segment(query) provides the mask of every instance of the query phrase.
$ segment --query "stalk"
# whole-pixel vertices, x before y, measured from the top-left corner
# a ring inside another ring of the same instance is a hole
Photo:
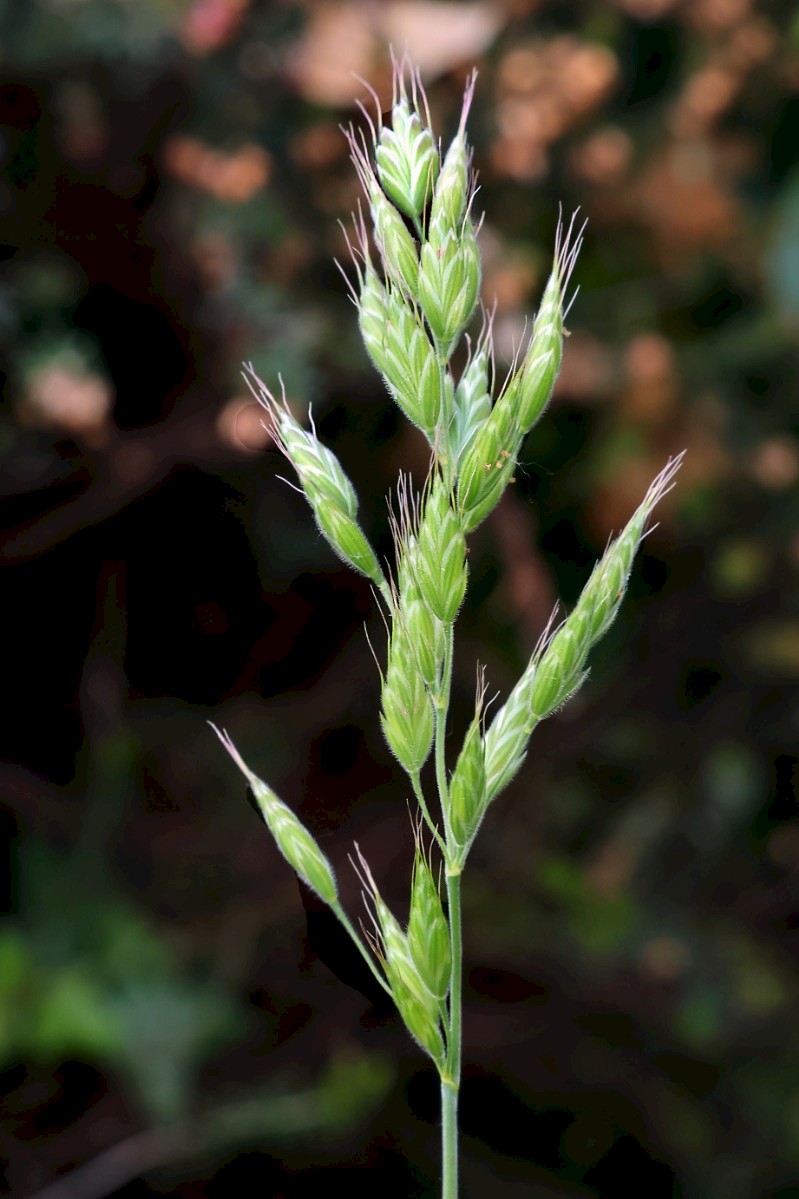
[[[459,1145],[458,1122],[458,1104],[461,1074],[462,1042],[462,934],[460,882],[462,869],[455,859],[456,848],[452,843],[452,832],[450,827],[445,755],[446,732],[450,703],[453,657],[453,629],[450,625],[446,641],[440,689],[435,701],[436,718],[435,735],[435,763],[437,783],[447,842],[444,853],[451,957],[450,981],[446,1030],[447,1055],[444,1068],[440,1072],[442,1178],[442,1199],[457,1199]]]
[[[420,774],[417,772],[410,776],[413,791],[423,817],[428,828],[441,850],[442,854],[446,854],[446,843],[442,837],[433,819],[428,807],[421,785]]]
[[[461,1074],[462,1044],[462,961],[461,876],[460,867],[456,867],[457,873],[446,873],[451,952],[452,957],[447,1038],[447,1055],[446,1070],[440,1077],[441,1106],[442,1188],[442,1199],[458,1199],[458,1164],[459,1154],[458,1105]]]
[[[386,993],[391,995],[391,989],[383,973],[379,970],[373,955],[369,953],[360,937],[340,904],[333,904],[332,909],[339,920],[348,933],[375,979]]]

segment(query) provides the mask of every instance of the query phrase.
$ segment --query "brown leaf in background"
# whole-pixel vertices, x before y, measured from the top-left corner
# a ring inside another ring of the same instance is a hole
[[[470,65],[489,46],[506,19],[500,6],[486,3],[440,3],[406,0],[376,4],[368,0],[335,0],[331,3],[311,6],[303,34],[294,49],[290,65],[290,75],[303,96],[314,103],[336,107],[349,106],[355,96],[364,91],[353,76],[368,76],[385,109],[390,105],[390,75],[386,70],[389,46],[399,54],[407,52],[424,77],[429,79],[460,65]]]

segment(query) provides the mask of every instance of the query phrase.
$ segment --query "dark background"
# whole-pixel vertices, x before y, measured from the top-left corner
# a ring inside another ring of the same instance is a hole
[[[610,534],[625,522],[669,454],[687,448],[685,467],[637,561],[628,598],[580,696],[535,734],[526,768],[492,809],[466,873],[464,1195],[612,1197],[625,1186],[651,1199],[788,1199],[799,1195],[799,818],[794,782],[799,726],[799,465],[796,338],[799,313],[799,20],[794,5],[737,0],[379,4],[290,0],[4,0],[0,5],[0,299],[4,718],[0,837],[9,868],[0,927],[1,1193],[43,1199],[306,1195],[335,1183],[351,1195],[434,1196],[438,1165],[436,1081],[392,1014],[370,990],[330,922],[302,890],[247,806],[241,780],[205,722],[213,718],[323,842],[354,918],[361,903],[347,857],[357,840],[398,915],[405,912],[412,841],[405,784],[383,743],[377,719],[379,682],[363,627],[382,653],[382,623],[367,585],[334,560],[265,438],[238,372],[244,359],[314,417],[360,490],[363,523],[382,555],[391,552],[384,500],[400,469],[424,474],[425,446],[397,417],[366,357],[335,259],[358,191],[339,126],[357,118],[358,72],[389,102],[388,42],[408,48],[422,69],[437,129],[453,132],[468,70],[481,71],[470,128],[480,178],[486,301],[497,299],[497,347],[504,362],[548,273],[559,203],[590,218],[556,399],[525,447],[515,489],[471,540],[471,593],[460,624],[452,753],[470,716],[476,659],[503,697],[520,673],[557,597],[571,605]]]

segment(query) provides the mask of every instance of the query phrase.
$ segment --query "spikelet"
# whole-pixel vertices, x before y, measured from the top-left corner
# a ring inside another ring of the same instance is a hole
[[[534,722],[543,719],[557,709],[580,687],[586,676],[585,663],[591,648],[607,630],[615,618],[626,590],[633,559],[645,534],[649,518],[656,504],[673,487],[673,479],[681,464],[683,454],[669,461],[650,486],[644,499],[618,538],[612,542],[594,569],[580,596],[575,609],[550,638],[537,664],[530,690],[530,711]]]
[[[534,658],[525,670],[502,707],[496,714],[484,738],[484,763],[486,804],[511,782],[523,764],[529,739],[533,729],[533,720],[531,716],[531,690],[535,667]]]
[[[431,700],[419,666],[411,632],[402,613],[395,609],[389,639],[387,665],[381,688],[381,724],[389,747],[408,774],[414,776],[419,772],[430,754],[434,733],[434,716]]]
[[[419,975],[428,991],[440,1002],[446,998],[450,987],[451,949],[448,923],[444,914],[437,884],[418,840],[413,870],[407,938],[409,950]]]
[[[405,517],[412,507],[408,496],[410,481],[401,475],[398,488],[401,516],[397,519],[392,518],[397,557],[397,578],[393,610],[395,619],[401,619],[407,632],[407,643],[413,654],[416,665],[428,690],[435,691],[438,686],[445,649],[446,634],[443,623],[436,617],[422,597],[413,566],[416,556],[416,540],[415,523],[418,516]]]
[[[338,905],[338,894],[333,868],[310,833],[294,814],[261,779],[250,770],[227,734],[212,724],[214,731],[247,780],[254,796],[260,812],[283,856],[307,886],[313,890],[322,900],[331,905]]]
[[[418,301],[441,352],[447,356],[471,319],[477,305],[481,278],[481,260],[474,227],[468,216],[457,229],[448,226],[445,216],[430,222],[427,239],[421,247],[417,292]]]
[[[431,445],[435,445],[449,408],[441,369],[418,307],[404,290],[390,279],[384,284],[372,263],[363,220],[360,215],[355,219],[356,243],[348,242],[357,274],[357,287],[349,284],[352,296],[357,308],[361,334],[368,353],[395,401],[407,418],[424,433]]]
[[[435,473],[428,481],[422,514],[415,535],[415,543],[411,564],[420,595],[436,618],[446,624],[453,623],[464,598],[467,581],[466,546],[459,516],[451,504],[449,490],[440,475]]]
[[[461,867],[482,820],[490,797],[487,790],[487,756],[483,733],[484,715],[485,684],[481,675],[477,693],[474,717],[468,729],[450,782],[448,794],[447,822],[450,833],[458,849],[457,862]]]
[[[353,865],[364,887],[364,900],[368,903],[376,934],[373,944],[384,969],[397,1008],[410,1034],[437,1063],[444,1063],[444,1045],[439,1023],[440,1015],[439,1001],[429,989],[416,963],[408,937],[380,894],[367,862],[356,843],[357,862],[353,860]]]
[[[518,381],[513,379],[500,396],[490,414],[477,429],[458,462],[458,505],[464,532],[472,532],[498,503],[513,476],[522,439],[517,417],[515,398]]]
[[[568,307],[566,296],[569,281],[582,244],[582,229],[576,230],[576,213],[574,213],[567,229],[560,220],[557,229],[553,267],[545,288],[526,355],[521,366],[518,387],[515,393],[518,425],[522,435],[526,435],[541,416],[550,398],[561,365],[564,333],[564,322]]]
[[[394,78],[394,99],[391,115],[391,129],[381,123],[378,134],[373,133],[376,168],[380,184],[386,195],[403,214],[413,220],[420,217],[431,195],[440,167],[438,149],[430,128],[430,118],[425,94],[418,71],[410,71],[410,98],[407,93],[404,63],[395,63]]]
[[[483,338],[471,356],[454,391],[452,402],[452,416],[447,433],[447,448],[450,460],[456,467],[464,452],[480,428],[490,415],[492,405],[490,376],[491,364],[490,331],[487,338]]]
[[[311,507],[321,532],[338,556],[373,582],[386,595],[388,588],[385,576],[373,550],[356,520],[358,503],[354,488],[335,455],[318,440],[312,420],[310,429],[306,429],[293,417],[283,395],[283,404],[279,406],[272,394],[254,372],[250,364],[245,377],[249,387],[268,414],[270,428],[278,444],[297,472],[302,489]]]

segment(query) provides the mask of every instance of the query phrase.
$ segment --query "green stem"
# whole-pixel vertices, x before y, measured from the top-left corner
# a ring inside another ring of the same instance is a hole
[[[435,718],[435,766],[438,794],[447,843],[451,841],[448,811],[448,786],[446,772],[445,752],[446,730],[450,700],[452,672],[453,642],[453,625],[445,626],[445,642],[440,685],[433,697]],[[445,850],[444,857],[447,862],[449,855]]]
[[[331,908],[350,936],[376,980],[388,995],[394,997],[391,988],[378,967],[374,958],[363,942],[340,904],[332,904]]]
[[[455,462],[451,459],[448,442],[449,424],[454,418],[454,411],[442,413],[443,419],[438,430],[438,436],[444,438],[444,443],[437,448],[437,461],[442,470],[444,481],[449,490],[453,489],[455,481]],[[446,380],[449,361],[449,354],[443,354],[440,345],[436,341],[436,346],[439,370],[441,394],[443,398],[446,394]]]
[[[441,1102],[442,1120],[441,1133],[442,1155],[442,1199],[458,1199],[458,1102],[461,1072],[462,1042],[462,944],[460,874],[458,867],[458,872],[446,875],[452,960],[449,1004],[449,1025],[447,1039],[447,1051],[446,1074],[441,1074]]]
[[[431,833],[439,846],[443,855],[446,857],[446,843],[434,821],[429,810],[421,785],[420,774],[417,772],[409,775],[412,783],[414,794],[425,821]]]
[[[437,784],[447,843],[444,852],[451,948],[451,967],[447,1029],[447,1057],[444,1069],[440,1071],[441,1087],[442,1199],[458,1199],[458,1099],[461,1072],[462,1040],[462,941],[460,884],[461,868],[457,860],[457,848],[452,841],[448,815],[448,786],[446,774],[445,741],[451,691],[453,651],[453,629],[450,624],[447,633],[440,688],[435,698],[435,764]]]

